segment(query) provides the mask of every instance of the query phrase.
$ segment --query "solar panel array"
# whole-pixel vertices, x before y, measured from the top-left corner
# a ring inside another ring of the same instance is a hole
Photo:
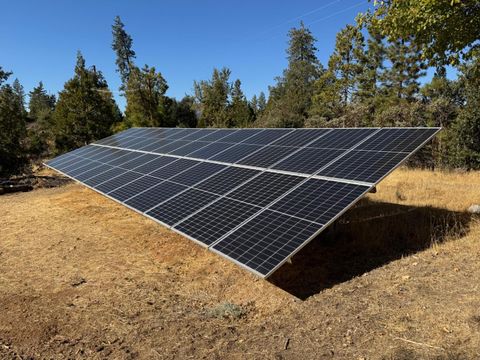
[[[60,156],[47,162],[46,165],[194,240],[262,277],[267,277],[406,159],[436,134],[439,128],[355,128],[333,129],[192,129],[170,128],[132,128]]]

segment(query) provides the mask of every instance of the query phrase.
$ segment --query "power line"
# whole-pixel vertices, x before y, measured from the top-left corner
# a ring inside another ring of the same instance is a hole
[[[341,13],[348,11],[354,8],[356,8],[364,4],[364,1],[361,2],[346,8],[333,13],[319,19],[313,21],[307,24],[307,25],[311,25],[319,22],[330,18]]]
[[[318,8],[316,8],[308,12],[298,16],[294,18],[292,18],[272,27],[265,30],[259,33],[260,35],[271,31],[281,27],[286,24],[294,22],[303,18],[307,16],[315,13],[328,7],[332,5],[340,2],[340,0],[335,0]]]

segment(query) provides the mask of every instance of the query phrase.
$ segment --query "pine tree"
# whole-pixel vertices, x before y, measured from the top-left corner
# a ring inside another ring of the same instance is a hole
[[[25,163],[23,144],[26,133],[25,112],[21,98],[23,89],[17,79],[14,89],[13,85],[7,84],[0,85],[0,175],[5,176],[20,171]],[[1,82],[7,80],[10,74],[4,72],[0,77]]]
[[[30,155],[45,156],[53,149],[54,142],[53,123],[53,115],[56,100],[54,95],[49,95],[45,89],[41,81],[38,86],[33,88],[33,89],[29,94],[29,107],[28,120],[33,123],[29,126],[27,134],[28,142],[28,151]]]
[[[198,112],[200,113],[198,125],[200,127],[227,127],[231,125],[229,119],[229,98],[231,91],[231,86],[229,79],[231,72],[228,68],[223,68],[219,70],[215,68],[213,71],[211,80],[207,81],[194,82],[195,100]]]
[[[427,68],[421,59],[421,54],[419,50],[411,41],[399,40],[395,40],[390,42],[386,49],[386,55],[387,59],[392,65],[385,70],[382,77],[384,95],[390,100],[389,103],[397,104],[403,100],[414,101],[420,89],[419,78],[425,75],[424,69]]]
[[[472,53],[472,59],[460,67],[461,75],[459,81],[464,90],[465,98],[465,103],[452,127],[449,152],[451,165],[458,167],[462,167],[468,170],[475,169],[480,169],[480,51],[477,50]]]
[[[171,127],[187,127],[192,128],[196,127],[197,123],[197,117],[194,108],[194,98],[190,96],[185,96],[180,102],[175,99],[166,97],[165,102],[166,115],[165,117],[164,126]]]
[[[259,93],[257,105],[258,110],[257,111],[258,115],[256,116],[260,117],[262,116],[266,108],[267,104],[265,93],[263,91]]]
[[[11,72],[7,72],[3,70],[1,66],[0,67],[0,86],[1,86],[3,82],[7,80],[10,75],[12,74]]]
[[[294,28],[289,31],[289,46],[287,50],[288,68],[284,71],[283,76],[276,78],[277,84],[270,88],[270,95],[265,114],[259,122],[268,126],[285,127],[302,127],[308,115],[308,111],[311,105],[314,83],[319,77],[323,70],[317,58],[316,54],[315,39],[310,31],[302,22],[299,28]]]
[[[164,126],[165,112],[165,93],[168,88],[167,84],[161,73],[157,72],[155,68],[146,65],[141,69],[134,67],[131,69],[131,73],[127,85],[126,97],[127,103],[125,114],[125,123],[126,127],[136,126],[137,127],[155,127]]]
[[[362,62],[364,55],[363,51],[364,43],[364,38],[360,30],[356,26],[348,25],[337,34],[336,39],[335,49],[329,60],[329,70],[335,75],[337,87],[340,91],[342,106],[346,107],[352,100],[353,95],[357,88],[360,75],[362,71]]]
[[[76,62],[74,77],[65,83],[64,88],[60,93],[56,108],[54,114],[54,127],[56,148],[60,152],[67,151],[84,145],[95,140],[105,137],[111,134],[111,129],[113,124],[121,119],[121,115],[109,89],[107,83],[102,74],[93,67],[87,68],[83,57],[79,51]]]
[[[45,89],[42,82],[40,81],[38,86],[33,88],[33,89],[29,94],[29,115],[30,121],[38,121],[41,114],[46,112],[50,112],[54,110],[56,100],[54,95],[49,95]]]
[[[383,72],[386,53],[383,35],[370,24],[367,27],[368,31],[367,46],[360,59],[361,70],[358,76],[358,90],[355,96],[358,101],[372,107],[372,111],[374,111],[376,97],[379,95],[379,84],[382,72]]]
[[[241,82],[238,78],[234,83],[232,88],[231,95],[231,103],[229,108],[230,112],[230,125],[236,127],[248,127],[253,119],[253,111],[250,107],[248,102],[245,97],[241,88]]]
[[[134,65],[133,61],[135,57],[135,53],[132,48],[133,41],[130,35],[125,32],[124,25],[119,16],[115,16],[114,23],[112,26],[112,33],[113,37],[112,48],[115,52],[117,57],[116,60],[117,70],[120,74],[121,79],[122,83],[121,90],[125,90],[127,84],[129,79],[130,74]]]

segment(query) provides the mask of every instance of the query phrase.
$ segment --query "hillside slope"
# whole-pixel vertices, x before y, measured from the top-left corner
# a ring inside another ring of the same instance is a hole
[[[260,280],[244,270],[146,218],[78,184],[0,197],[0,358],[55,358],[176,359],[180,358],[365,359],[480,359],[480,220],[466,212],[469,205],[480,202],[480,173],[454,174],[400,169],[381,182],[377,194],[371,194],[356,207],[345,214],[334,227],[314,240],[267,281]]]

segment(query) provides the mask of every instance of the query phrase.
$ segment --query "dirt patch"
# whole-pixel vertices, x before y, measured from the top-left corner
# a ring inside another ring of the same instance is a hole
[[[76,184],[30,192],[4,195],[0,200],[0,358],[177,359],[182,358],[247,359],[478,359],[480,355],[480,226],[478,218],[464,214],[469,205],[480,202],[480,174],[448,174],[417,171],[397,171],[379,185],[378,192],[347,213],[330,232],[322,235],[300,252],[269,281],[262,280],[184,238],[88,189]]]

